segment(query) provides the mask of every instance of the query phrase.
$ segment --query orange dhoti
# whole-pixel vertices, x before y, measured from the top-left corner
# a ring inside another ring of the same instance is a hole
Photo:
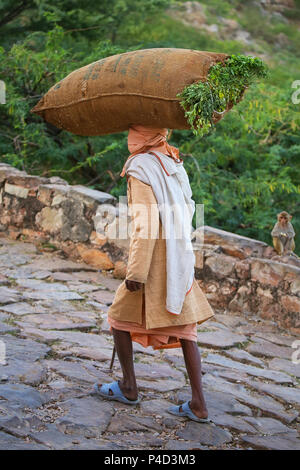
[[[195,323],[184,325],[178,325],[156,328],[146,329],[145,314],[145,296],[143,292],[142,317],[142,324],[133,322],[116,320],[108,316],[108,321],[113,329],[130,332],[132,341],[134,341],[140,344],[144,347],[152,346],[153,349],[161,349],[181,347],[180,339],[184,339],[197,342],[197,323]]]

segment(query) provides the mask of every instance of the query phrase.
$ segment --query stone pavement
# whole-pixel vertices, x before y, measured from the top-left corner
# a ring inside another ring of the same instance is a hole
[[[183,402],[191,397],[181,349],[155,351],[135,345],[134,352],[135,367],[142,401],[136,408],[92,396],[91,391],[94,381],[107,382],[120,377],[119,362],[115,361],[113,373],[108,371],[113,345],[105,315],[119,281],[84,264],[64,259],[59,252],[42,252],[33,244],[0,238],[0,363],[0,442],[0,449],[165,449],[176,450],[201,449],[300,449],[299,426],[300,392],[299,386],[300,366],[292,362],[293,342],[300,339],[279,330],[274,323],[255,318],[217,313],[213,319],[199,326],[198,338],[203,360],[203,378],[205,395],[213,424],[201,424],[167,414],[166,409],[170,404]]]

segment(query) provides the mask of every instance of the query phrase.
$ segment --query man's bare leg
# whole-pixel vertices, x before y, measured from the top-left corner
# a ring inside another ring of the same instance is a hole
[[[129,332],[118,330],[112,328],[115,346],[116,350],[122,370],[123,375],[123,379],[119,381],[119,386],[125,397],[130,400],[136,400],[138,397],[138,393],[133,361],[133,352],[131,336]]]
[[[180,340],[183,352],[183,353],[192,391],[192,398],[189,404],[190,408],[197,417],[202,418],[208,418],[208,413],[205,401],[203,394],[202,385],[201,358],[199,350],[197,343],[189,340],[182,339]]]

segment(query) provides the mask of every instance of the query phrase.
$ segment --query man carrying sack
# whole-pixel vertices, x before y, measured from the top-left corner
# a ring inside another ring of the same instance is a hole
[[[95,384],[94,391],[103,397],[133,405],[139,402],[133,362],[132,341],[158,349],[163,348],[182,347],[186,366],[192,390],[192,399],[179,406],[172,406],[168,411],[179,416],[186,416],[195,421],[207,422],[207,411],[202,391],[201,376],[201,360],[197,345],[197,325],[214,316],[207,299],[194,278],[195,259],[191,242],[191,223],[195,208],[189,181],[177,148],[170,146],[167,141],[168,129],[192,129],[198,135],[203,135],[243,98],[245,90],[257,79],[267,76],[266,66],[261,59],[250,56],[173,48],[155,48],[128,52],[104,58],[73,71],[53,86],[31,110],[56,127],[83,136],[105,135],[129,130],[128,147],[131,154],[125,163],[121,176],[126,176],[128,200],[133,222],[126,279],[120,285],[108,313],[108,318],[114,338],[115,346],[123,372],[123,379],[109,384]],[[137,121],[147,127],[131,124]]]
[[[169,130],[134,125],[130,127],[128,137],[128,147],[131,154],[124,165],[121,176],[126,176],[128,202],[132,218],[132,226],[126,279],[120,284],[108,313],[108,321],[111,326],[116,350],[123,373],[123,379],[111,383],[94,385],[94,392],[105,398],[132,405],[139,404],[138,391],[134,370],[132,340],[146,347],[151,346],[155,349],[182,347],[186,367],[192,391],[192,399],[181,405],[169,407],[168,411],[178,416],[185,416],[197,422],[209,422],[208,414],[202,389],[201,375],[201,359],[197,343],[197,325],[212,317],[214,314],[204,294],[194,278],[194,267],[195,259],[190,238],[191,223],[195,207],[188,178],[177,148],[169,145],[166,139]]]

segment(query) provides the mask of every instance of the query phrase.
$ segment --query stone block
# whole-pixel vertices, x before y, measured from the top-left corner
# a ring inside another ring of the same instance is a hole
[[[45,207],[36,215],[35,220],[37,225],[47,232],[51,233],[55,233],[59,232],[63,225],[63,211],[60,207],[58,210],[47,207]]]
[[[299,314],[300,314],[300,301],[299,297],[295,296],[288,295],[284,295],[280,298],[280,302],[284,309],[285,309],[289,312],[295,312]]]
[[[38,196],[37,196],[40,201],[44,204],[48,206],[52,205],[56,205],[59,199],[61,203],[61,199],[68,191],[69,187],[68,185],[58,184],[44,184],[39,186]],[[55,197],[56,199],[55,203],[53,203]]]
[[[26,175],[26,172],[23,172],[15,168],[8,166],[1,166],[0,169],[0,184],[1,184],[8,179],[9,176],[18,175]]]
[[[290,290],[292,294],[297,295],[299,298],[300,296],[300,276],[290,282],[292,283],[290,285]]]
[[[12,175],[11,175],[7,178],[7,182],[10,184],[21,186],[25,188],[32,189],[37,189],[41,184],[45,184],[49,182],[49,179],[47,178],[31,175],[17,173]]]
[[[229,310],[236,311],[247,312],[251,311],[251,306],[250,302],[251,296],[251,290],[250,286],[244,285],[242,285],[237,291],[236,295],[234,297],[231,301],[228,306]]]
[[[250,262],[251,264],[251,279],[264,285],[270,285],[276,287],[288,276],[292,273],[293,276],[300,272],[299,268],[294,266],[266,259],[256,258],[252,258]]]
[[[249,262],[243,261],[238,261],[237,263],[236,261],[235,268],[236,274],[238,278],[244,281],[250,278],[250,266]]]
[[[78,244],[77,248],[80,255],[82,259],[85,263],[95,267],[99,269],[108,270],[113,269],[114,265],[113,263],[107,254],[108,253],[101,252],[100,250],[93,248],[88,248],[84,245],[82,244]]]
[[[60,234],[63,241],[70,240],[74,242],[84,242],[89,240],[90,234],[92,230],[91,224],[82,216],[73,226],[70,220],[65,219]]]
[[[8,183],[9,182],[6,182],[4,188],[4,192],[20,198],[26,198],[28,197],[29,189],[24,187]]]
[[[70,192],[70,196],[73,198],[83,202],[88,206],[94,205],[95,203],[100,204],[111,204],[116,202],[116,198],[111,195],[107,193],[92,189],[80,185],[76,185],[71,187]]]
[[[230,250],[230,255],[242,258],[246,256],[261,256],[263,249],[268,246],[266,243],[253,239],[230,232],[229,232],[212,227],[208,226],[204,226],[204,243],[215,245],[220,245],[223,250]],[[197,239],[197,230],[194,233]],[[201,229],[200,232],[201,235]]]
[[[221,279],[230,276],[233,272],[236,260],[232,257],[225,255],[218,254],[214,254],[206,258],[205,263],[205,271],[209,270],[214,278]]]
[[[23,234],[26,238],[26,240],[33,241],[33,242],[37,241],[40,242],[44,242],[49,240],[50,236],[41,231],[38,231],[27,228],[23,228],[22,231],[22,236]]]

